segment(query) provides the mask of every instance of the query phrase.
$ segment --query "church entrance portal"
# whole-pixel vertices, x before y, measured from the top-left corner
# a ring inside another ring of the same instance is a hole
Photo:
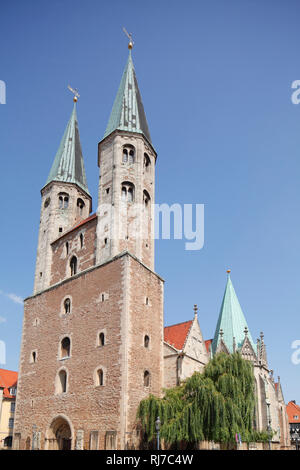
[[[72,439],[72,435],[70,426],[66,419],[62,417],[57,417],[52,423],[49,430],[48,434],[48,438],[45,439],[47,444],[46,448],[49,450],[71,450]]]

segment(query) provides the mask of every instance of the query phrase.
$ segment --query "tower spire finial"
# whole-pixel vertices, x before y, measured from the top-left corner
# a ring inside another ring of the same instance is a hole
[[[197,317],[198,311],[198,307],[196,303],[194,306],[194,316]]]
[[[123,27],[123,30],[126,35],[128,38],[129,39],[128,48],[130,51],[133,48],[134,42],[132,38],[132,33],[128,33],[125,27]]]
[[[68,85],[68,89],[74,94],[73,100],[75,104],[78,100],[78,96],[79,98],[80,96],[77,89],[73,89],[70,85]]]

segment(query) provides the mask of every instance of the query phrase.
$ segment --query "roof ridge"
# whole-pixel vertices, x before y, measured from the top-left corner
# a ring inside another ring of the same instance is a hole
[[[165,328],[169,328],[170,327],[179,325],[184,324],[191,322],[193,322],[193,320],[189,320],[187,321],[178,323],[163,327]]]

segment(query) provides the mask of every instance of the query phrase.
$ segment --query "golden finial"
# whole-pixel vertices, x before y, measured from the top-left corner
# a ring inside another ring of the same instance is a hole
[[[123,29],[123,30],[126,35],[128,38],[129,39],[128,48],[130,51],[133,48],[134,42],[132,38],[132,33],[128,33],[126,29],[125,28],[124,26]]]
[[[228,268],[227,273],[230,274],[231,270],[229,269]]]
[[[73,100],[75,104],[78,100],[79,95],[80,96],[77,89],[73,89],[70,85],[68,85],[68,89],[74,94]]]

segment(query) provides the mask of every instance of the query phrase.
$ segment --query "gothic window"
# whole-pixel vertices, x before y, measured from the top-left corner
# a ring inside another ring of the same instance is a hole
[[[73,256],[71,259],[70,264],[71,276],[76,275],[77,271],[77,260],[76,256]]]
[[[56,379],[56,394],[66,393],[67,389],[67,372],[63,369],[59,371],[59,372]]]
[[[80,235],[80,247],[83,248],[84,237],[82,233]]]
[[[143,200],[145,207],[148,207],[150,201],[150,197],[149,193],[145,190],[143,192]]]
[[[150,169],[151,162],[149,157],[145,152],[144,154],[144,167],[146,171],[149,171]]]
[[[132,164],[135,162],[135,148],[131,145],[127,145],[123,147],[122,160],[123,163],[127,163]]]
[[[148,370],[147,369],[144,373],[144,385],[145,387],[149,387],[150,383],[150,374]]]
[[[134,201],[134,186],[132,183],[128,182],[123,182],[122,185],[121,194],[122,192],[122,201],[131,203],[132,202]]]
[[[146,348],[150,347],[149,346],[150,339],[148,335],[145,335],[144,340],[144,347]]]
[[[37,352],[35,351],[33,351],[31,352],[30,363],[36,363],[37,357]]]
[[[103,332],[102,331],[99,335],[99,346],[104,346],[105,344],[105,336]]]
[[[68,299],[65,299],[64,304],[64,313],[67,314],[71,312],[71,302],[70,298],[66,298]]]
[[[69,338],[67,337],[66,337],[62,339],[61,344],[61,348],[60,355],[61,359],[65,358],[70,357],[70,351],[71,343]]]
[[[77,209],[78,215],[82,216],[84,207],[85,207],[85,205],[84,201],[80,198],[78,198],[77,201]]]

